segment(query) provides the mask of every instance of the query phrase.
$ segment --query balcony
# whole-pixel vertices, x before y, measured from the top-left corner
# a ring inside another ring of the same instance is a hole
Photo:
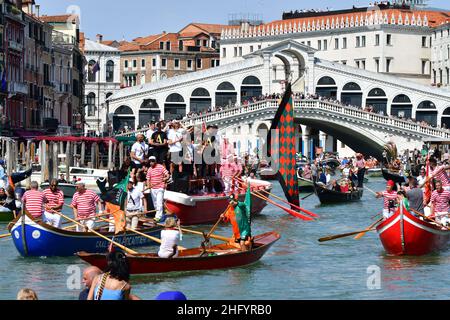
[[[18,42],[13,40],[9,40],[9,49],[16,50],[14,51],[22,52],[23,50],[23,46],[22,44]]]
[[[28,95],[28,85],[23,83],[14,82],[10,82],[12,83],[9,83],[9,92],[14,95],[19,94]]]

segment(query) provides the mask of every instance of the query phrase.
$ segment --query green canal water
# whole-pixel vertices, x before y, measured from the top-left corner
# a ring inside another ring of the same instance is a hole
[[[317,239],[329,235],[362,230],[372,223],[371,217],[381,211],[382,200],[377,200],[366,190],[362,201],[346,205],[321,206],[315,194],[301,204],[307,209],[321,215],[317,222],[305,222],[291,217],[280,209],[269,206],[253,222],[254,234],[277,230],[283,237],[258,263],[245,267],[223,270],[175,273],[132,277],[132,292],[144,299],[153,300],[159,292],[176,290],[184,292],[189,299],[204,300],[280,300],[327,299],[450,299],[450,278],[448,274],[450,267],[450,251],[423,257],[390,257],[386,255],[376,233],[368,234],[360,240],[345,238],[320,244]],[[18,290],[24,287],[33,288],[41,299],[60,300],[76,300],[79,293],[77,286],[81,280],[78,271],[87,265],[77,258],[24,258],[19,255],[10,239],[0,240],[0,299],[15,299]],[[186,247],[199,246],[201,238],[184,234],[182,245]],[[384,189],[385,181],[379,178],[369,178],[368,187],[376,191]],[[221,226],[216,233],[227,236],[231,234],[231,226]],[[276,182],[273,193],[283,195],[280,187]],[[196,227],[196,230],[209,230],[211,226]],[[0,224],[0,232],[4,233],[6,226]],[[155,246],[146,250],[156,250]]]

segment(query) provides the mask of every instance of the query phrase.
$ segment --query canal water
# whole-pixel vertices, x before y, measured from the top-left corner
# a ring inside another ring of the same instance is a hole
[[[282,210],[269,205],[253,223],[254,234],[275,230],[283,236],[257,264],[235,269],[140,276],[132,276],[132,292],[147,300],[153,300],[159,292],[176,290],[184,292],[189,299],[204,300],[224,300],[228,299],[247,300],[353,299],[450,299],[450,279],[448,275],[450,264],[450,251],[423,257],[391,257],[386,255],[376,233],[372,232],[358,241],[350,237],[319,244],[318,239],[324,236],[362,230],[374,222],[371,218],[381,211],[382,201],[375,198],[366,190],[362,201],[350,204],[321,206],[315,194],[301,203],[307,209],[320,215],[320,220],[313,222],[307,222],[291,217]],[[87,266],[76,257],[66,258],[21,258],[10,239],[0,240],[0,299],[15,299],[18,290],[24,287],[33,288],[41,299],[60,300],[77,300],[80,277],[78,271]],[[199,246],[202,238],[183,234],[183,247]],[[381,178],[369,178],[368,188],[379,191],[385,187],[385,181]],[[221,226],[216,233],[227,236],[231,235],[231,226]],[[281,187],[275,182],[273,193],[282,196]],[[6,225],[0,225],[0,233],[6,231]],[[196,230],[209,230],[212,226],[204,226]],[[156,247],[149,247],[148,250],[156,250]]]

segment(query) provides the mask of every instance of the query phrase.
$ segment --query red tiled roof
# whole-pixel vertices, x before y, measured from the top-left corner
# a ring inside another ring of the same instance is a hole
[[[118,49],[123,52],[130,51],[139,51],[140,49],[140,45],[136,43],[126,42],[122,41]]]
[[[191,24],[209,33],[217,34],[221,34],[222,30],[228,25],[219,24],[215,24],[197,23],[193,23]]]
[[[49,23],[66,23],[67,21],[71,21],[71,17],[73,20],[74,15],[60,15],[50,16],[42,15],[44,16],[40,16],[41,21]]]
[[[158,34],[156,35],[152,35],[145,37],[139,37],[135,39],[132,40],[137,43],[145,45],[149,44],[153,42],[157,39],[163,36],[165,34]]]

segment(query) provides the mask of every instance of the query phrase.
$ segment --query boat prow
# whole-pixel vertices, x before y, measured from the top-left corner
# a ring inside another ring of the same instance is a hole
[[[446,249],[450,235],[450,231],[430,222],[424,221],[415,216],[405,209],[402,210],[398,209],[394,215],[380,224],[377,228],[378,233],[383,246],[388,254],[397,256],[404,255],[420,256]]]
[[[269,232],[255,237],[253,249],[245,252],[237,249],[235,245],[226,243],[213,246],[208,248],[206,252],[201,248],[188,249],[180,252],[179,257],[167,259],[160,258],[155,254],[127,255],[128,261],[130,268],[130,274],[149,274],[188,271],[204,270],[225,269],[244,266],[252,264],[258,261],[264,256],[274,243],[278,241],[281,237],[277,232]],[[83,260],[103,270],[106,266],[106,254],[91,254],[84,252],[79,252],[77,255]]]

